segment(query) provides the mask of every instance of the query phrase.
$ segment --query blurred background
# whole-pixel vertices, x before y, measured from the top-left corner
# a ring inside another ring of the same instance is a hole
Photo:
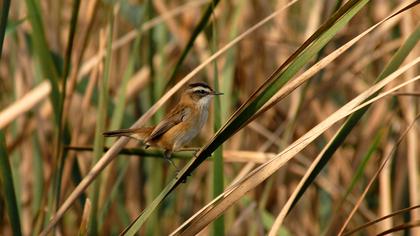
[[[0,127],[5,137],[2,158],[10,163],[11,175],[9,181],[3,168],[0,201],[0,235],[16,234],[19,226],[23,235],[37,235],[57,209],[103,154],[102,146],[111,147],[115,138],[103,139],[102,131],[129,127],[185,76],[233,39],[290,2],[286,0],[270,1],[242,0],[217,1],[203,0],[121,0],[117,1],[107,0],[27,0],[11,1],[0,63]],[[419,124],[415,115],[419,112],[419,83],[413,83],[373,104],[346,138],[285,219],[277,235],[336,235],[359,198],[362,203],[348,225],[349,229],[407,207],[420,206]],[[219,186],[226,187],[281,151],[359,94],[371,87],[398,50],[412,33],[419,32],[420,8],[415,6],[377,28],[278,103],[227,140],[223,145],[223,164]],[[251,34],[245,37],[195,75],[191,82],[203,81],[225,94],[212,107],[210,118],[200,135],[189,146],[200,147],[207,143],[216,131],[256,90],[283,63],[325,22],[347,1],[329,0],[301,0],[295,2]],[[119,155],[72,206],[55,230],[58,235],[117,235],[149,205],[176,173],[168,163],[152,150],[145,154],[135,140],[124,146],[141,154]],[[264,235],[269,232],[278,214],[311,164],[345,121],[340,121],[325,132],[294,158],[225,211],[218,227],[213,225],[203,229],[202,235]],[[215,197],[213,158],[208,158],[153,214],[141,229],[141,235],[168,235]],[[303,72],[322,58],[411,1],[389,0],[371,0],[296,75]],[[361,230],[364,235],[374,235],[400,225],[404,226],[398,235],[419,235],[420,211],[415,209],[391,217]],[[182,88],[163,105],[146,125],[156,124],[177,101]],[[386,156],[391,158],[364,197],[360,196]],[[406,54],[405,63],[420,57],[417,33],[413,45]],[[418,64],[401,75],[401,81],[419,76]],[[173,158],[178,167],[186,164],[192,153],[181,153]],[[10,213],[9,194],[14,191],[17,208]],[[2,15],[7,10],[2,0]],[[78,147],[85,150],[73,150],[68,147]],[[403,132],[413,123],[410,131]],[[11,213],[18,217],[11,220]]]

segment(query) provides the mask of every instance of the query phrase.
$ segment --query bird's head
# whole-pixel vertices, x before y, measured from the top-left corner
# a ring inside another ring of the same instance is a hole
[[[185,94],[191,99],[199,105],[202,106],[208,106],[210,102],[212,97],[216,95],[221,95],[224,93],[215,92],[210,86],[205,83],[201,82],[196,82],[198,83],[193,83],[189,84],[187,89],[185,90]]]

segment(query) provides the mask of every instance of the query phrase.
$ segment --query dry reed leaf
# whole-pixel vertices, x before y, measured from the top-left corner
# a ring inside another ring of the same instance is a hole
[[[379,210],[378,215],[383,216],[391,213],[393,208],[391,199],[392,195],[391,182],[391,173],[392,167],[388,164],[381,172],[379,176],[379,194],[378,192],[379,198]],[[385,229],[386,228],[391,228],[394,223],[392,218],[388,218],[380,223],[379,228]],[[384,150],[384,156],[388,156],[392,151],[393,147],[393,143],[389,139]]]
[[[128,82],[126,94],[126,102],[130,101],[135,98],[138,94],[137,93],[143,89],[149,83],[150,79],[149,74],[150,76],[150,69],[147,67],[143,67],[138,71],[136,72]]]
[[[0,129],[2,129],[12,122],[19,116],[33,108],[33,107],[46,98],[49,94],[51,90],[51,86],[48,81],[44,81],[22,97],[6,108],[0,112]]]
[[[395,79],[408,69],[420,62],[420,57],[414,61],[396,71],[355,98],[342,107],[289,146],[274,158],[257,168],[236,184],[229,188],[223,193],[201,209],[171,234],[172,235],[182,234],[185,235],[193,235],[197,233],[242,196],[250,190],[254,188],[270,176],[295,156],[299,152],[308,145],[326,130],[338,121],[349,115],[355,111],[367,105],[405,85],[420,79],[420,76],[402,84],[378,96],[359,106],[358,105]]]
[[[416,205],[420,203],[420,180],[419,176],[420,172],[419,157],[420,148],[419,139],[419,132],[415,128],[410,130],[407,136],[407,157],[409,197],[409,201],[410,205]],[[417,102],[415,97],[398,97],[399,102],[401,105],[403,116],[407,123],[411,123],[416,118],[416,106]],[[415,22],[410,15],[405,15],[401,24],[402,32],[404,38],[408,37],[415,29],[418,22]],[[406,78],[411,78],[419,74],[419,68],[413,68],[406,72]],[[420,209],[415,209],[410,212],[411,219],[420,219]],[[417,90],[414,84],[411,84],[402,91],[407,92],[413,92]],[[411,235],[420,235],[420,228],[413,228],[409,231]],[[419,54],[413,53],[407,56],[408,61],[412,60]]]
[[[80,223],[79,231],[78,235],[87,235],[88,225],[89,220],[91,212],[91,202],[89,198],[87,198],[85,202],[85,203],[82,216],[81,225]]]
[[[277,154],[273,153],[260,152],[252,151],[244,151],[228,150],[224,150],[223,153],[223,158],[225,162],[246,162],[259,163],[263,163],[274,157]]]

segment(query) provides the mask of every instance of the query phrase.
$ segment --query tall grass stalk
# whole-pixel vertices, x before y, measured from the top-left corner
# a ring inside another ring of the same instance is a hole
[[[162,56],[157,54],[159,52],[158,49],[154,43],[154,39],[160,40],[156,34],[157,32],[155,28],[149,30],[145,36],[145,40],[147,47],[144,54],[146,66],[149,68],[151,81],[148,91],[150,97],[149,101],[150,101],[149,107],[157,101],[158,101],[162,94],[161,90],[164,83],[163,78],[157,76],[161,68],[155,66],[154,59],[155,56]],[[162,160],[158,159],[148,159],[143,162],[148,170],[147,175],[150,179],[150,192],[149,190],[146,196],[148,205],[158,193],[163,186],[163,175]],[[161,213],[155,212],[151,217],[147,228],[146,229],[146,235],[162,235],[161,226]],[[146,13],[146,19],[150,20],[155,16],[155,11],[152,0],[148,0],[145,5]],[[158,124],[163,117],[162,112],[158,112],[152,119],[153,124]]]
[[[47,78],[51,86],[51,90],[50,99],[54,115],[55,131],[57,135],[60,128],[61,94],[59,90],[59,72],[53,60],[52,54],[47,43],[45,31],[44,29],[40,10],[37,2],[33,0],[25,0],[28,16],[27,16],[32,27],[32,33],[31,35],[33,42],[35,54],[39,62],[42,76]],[[54,175],[52,187],[50,191],[51,196],[48,200],[50,212],[49,213],[55,212],[58,205],[60,192],[58,188],[61,185],[57,182],[61,179],[60,174],[60,170],[54,168]],[[54,166],[59,166],[62,159],[59,155],[55,157]],[[54,153],[58,153],[58,146],[56,144]]]
[[[58,115],[57,120],[59,121],[56,142],[56,148],[55,155],[57,159],[57,164],[54,182],[54,188],[55,202],[54,206],[55,210],[59,209],[62,182],[62,178],[64,167],[65,159],[67,152],[63,150],[63,145],[67,145],[70,144],[70,133],[63,114],[65,98],[66,98],[67,82],[67,78],[69,74],[71,62],[74,40],[80,4],[80,0],[75,0],[73,4],[71,21],[70,26],[70,31],[68,37],[68,42],[64,62],[64,67],[60,100]]]
[[[33,194],[32,213],[35,215],[40,215],[41,213],[41,208],[43,200],[45,187],[43,183],[43,178],[44,168],[42,160],[41,146],[38,138],[34,136],[33,138],[34,160],[33,159],[34,164],[33,169],[34,167],[33,176],[34,184],[33,191],[32,189]]]
[[[137,30],[137,36],[134,41],[125,70],[118,88],[116,97],[115,101],[114,112],[113,110],[111,121],[108,129],[113,130],[120,129],[123,122],[126,107],[127,93],[127,86],[135,71],[135,66],[139,60],[139,51],[140,45],[142,41],[142,30]],[[105,186],[108,186],[109,184],[113,184],[113,189],[111,190],[111,194],[105,194],[106,198],[104,201],[104,206],[101,210],[99,216],[99,227],[101,227],[103,223],[109,212],[111,206],[114,201],[118,199],[118,195],[122,194],[120,190],[122,181],[125,174],[129,165],[129,161],[123,159],[119,159],[117,163],[116,163],[118,175],[117,179],[114,182],[114,176],[110,173],[107,175]],[[107,145],[111,145],[114,140],[112,139],[107,139],[106,142]],[[143,25],[143,20],[141,17],[139,27],[137,28],[141,29]],[[122,212],[126,209],[121,209]]]
[[[104,65],[104,69],[103,78],[99,80],[98,89],[99,87],[99,99],[97,119],[97,123],[95,133],[93,156],[94,163],[98,162],[103,153],[104,139],[103,134],[105,127],[105,121],[107,113],[110,70],[112,61],[112,48],[114,25],[114,9],[115,8],[111,7],[108,12],[108,25],[106,42],[106,55]],[[90,219],[89,224],[89,235],[98,235],[98,221],[99,199],[99,195],[101,184],[101,178],[99,178],[94,182],[91,195],[92,207]]]
[[[224,170],[223,149],[223,145],[220,145],[213,154],[213,192],[212,197],[216,197],[224,191]],[[222,119],[221,100],[220,96],[214,96],[214,131],[217,132],[221,128],[222,124]],[[225,231],[224,216],[221,216],[213,222],[213,236],[220,236],[224,235]],[[214,87],[215,91],[220,91],[218,71],[217,61],[213,61],[213,73]],[[212,29],[212,37],[211,42],[212,44],[213,52],[217,52],[217,41],[216,20],[213,20]]]

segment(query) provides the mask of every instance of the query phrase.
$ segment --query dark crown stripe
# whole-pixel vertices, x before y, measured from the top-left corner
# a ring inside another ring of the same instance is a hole
[[[198,83],[193,83],[189,84],[190,89],[191,88],[202,87],[210,89],[212,91],[211,87],[209,87],[206,83],[200,82],[196,82]]]

